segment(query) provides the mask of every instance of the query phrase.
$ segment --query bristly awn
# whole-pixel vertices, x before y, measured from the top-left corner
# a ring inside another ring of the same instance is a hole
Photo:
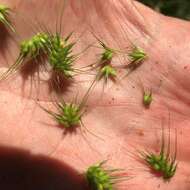
[[[91,166],[90,166],[85,173],[85,178],[87,182],[90,189],[95,190],[111,190],[116,189],[116,187],[118,184],[123,182],[130,178],[127,176],[123,169],[110,169],[104,165],[108,161],[103,161],[99,163]]]
[[[11,9],[8,7],[4,5],[0,4],[0,21],[6,28],[11,30],[14,34],[15,33],[15,29],[13,25],[10,20],[9,16],[10,16]]]
[[[155,172],[159,174],[164,180],[168,180],[172,178],[175,174],[177,169],[178,164],[176,160],[177,156],[177,131],[175,128],[175,140],[174,155],[171,155],[171,137],[170,135],[171,131],[169,126],[168,137],[168,143],[166,147],[164,131],[164,127],[162,125],[162,142],[160,151],[158,154],[150,151],[141,151],[140,153],[142,157],[150,168]]]

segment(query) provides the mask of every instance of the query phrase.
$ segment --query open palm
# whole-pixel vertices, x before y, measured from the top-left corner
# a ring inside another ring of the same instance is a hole
[[[120,189],[132,189],[153,190],[159,188],[165,190],[188,190],[190,186],[190,159],[189,136],[190,132],[189,125],[189,94],[190,90],[189,63],[189,42],[190,38],[189,32],[190,26],[188,22],[167,17],[158,14],[138,3],[131,1],[119,0],[121,1],[81,0],[76,2],[68,0],[65,6],[62,22],[62,31],[64,36],[73,31],[74,38],[79,39],[76,51],[80,52],[91,44],[97,42],[92,33],[99,37],[115,49],[130,50],[132,43],[141,47],[148,53],[148,59],[128,74],[128,69],[126,65],[130,63],[121,52],[121,58],[113,60],[114,64],[119,68],[116,82],[108,80],[106,86],[104,80],[99,81],[89,94],[86,111],[82,118],[84,124],[83,128],[78,128],[74,133],[64,133],[63,128],[58,127],[52,117],[41,109],[39,105],[53,110],[52,99],[56,95],[49,89],[47,72],[40,73],[40,81],[38,76],[31,78],[32,66],[23,72],[19,72],[5,81],[1,81],[0,88],[0,124],[0,189],[50,189],[54,190],[85,189],[86,185],[82,175],[90,165],[106,160],[108,165],[112,168],[122,168],[129,179],[115,185]],[[36,28],[41,29],[45,26],[53,32],[56,28],[56,23],[60,22],[57,16],[62,6],[62,2],[48,0],[24,2],[11,0],[1,2],[6,3],[18,13],[14,19],[16,27],[21,39],[26,39],[36,32]],[[175,155],[175,133],[177,128],[177,161],[178,165],[175,176],[166,182],[162,177],[156,175],[138,155],[138,150],[159,152],[162,142],[162,129],[168,140],[168,129],[170,136],[170,142],[166,140],[165,144],[170,146],[170,154]],[[94,75],[83,74],[74,77],[74,82],[64,89],[63,97],[71,101],[78,95],[79,103],[93,81]],[[7,63],[12,64],[18,54],[18,49],[11,37],[2,32],[1,37],[3,44],[0,56],[1,62],[1,72],[5,71]],[[80,56],[76,64],[78,68],[92,64],[101,49],[92,46]],[[142,88],[153,91],[153,102],[147,110],[142,103],[143,93]],[[26,22],[29,17],[30,21]]]

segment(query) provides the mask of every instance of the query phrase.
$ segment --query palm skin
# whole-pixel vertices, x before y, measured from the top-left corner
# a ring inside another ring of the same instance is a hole
[[[27,158],[37,171],[43,171],[43,162],[53,161],[58,163],[55,167],[50,164],[45,167],[55,168],[50,181],[48,177],[52,171],[42,172],[42,177],[36,172],[28,182],[18,179],[19,183],[15,183],[14,189],[66,189],[84,189],[80,173],[84,173],[88,166],[103,160],[108,160],[108,165],[114,168],[124,168],[131,178],[118,185],[118,189],[132,189],[153,190],[159,188],[165,190],[188,190],[190,186],[190,164],[190,154],[188,133],[190,135],[189,124],[189,62],[189,32],[190,27],[189,22],[162,16],[138,3],[134,4],[123,0],[117,2],[111,1],[106,9],[106,4],[100,0],[94,1],[81,0],[76,2],[68,0],[63,19],[63,33],[66,34],[76,28],[79,34],[84,31],[88,31],[89,24],[94,33],[104,39],[107,43],[122,49],[131,46],[131,42],[142,46],[148,54],[148,59],[140,66],[124,77],[120,77],[127,72],[122,68],[117,82],[109,81],[102,92],[103,81],[102,79],[90,93],[87,104],[88,108],[82,119],[85,127],[89,130],[79,128],[73,133],[63,133],[63,129],[58,127],[54,120],[36,104],[36,96],[39,104],[48,108],[52,108],[49,88],[46,82],[41,83],[31,89],[30,79],[26,80],[19,74],[1,83],[0,99],[1,113],[0,141],[1,145],[0,154],[8,158],[15,152],[15,158],[18,151],[27,153]],[[175,145],[175,128],[177,128],[178,144],[177,158],[178,166],[175,176],[168,182],[154,174],[149,168],[137,155],[137,150],[160,151],[162,127],[171,129],[171,154]],[[57,14],[58,1],[34,1],[26,2],[9,0],[4,1],[15,9],[30,18],[34,16],[54,31]],[[88,75],[75,77],[78,82],[62,95],[71,101],[78,91],[84,95],[94,78]],[[149,109],[145,108],[142,103],[142,83],[145,88],[153,90],[153,101]],[[33,32],[26,28],[26,23],[21,22],[23,18],[19,16],[18,21],[15,16],[16,28],[23,38],[28,36]],[[91,64],[94,60],[94,55],[100,51],[95,48],[80,59],[77,64],[78,66]],[[81,36],[79,51],[94,41],[93,36],[88,33]],[[18,48],[14,46],[8,36],[6,43],[13,57],[17,56]],[[1,55],[1,70],[4,71],[6,62],[12,62],[13,58],[4,55],[2,50]],[[2,180],[2,188],[7,189],[12,189]],[[129,62],[116,60],[116,64],[125,65]],[[3,159],[2,165],[9,166],[8,159]],[[36,162],[40,157],[42,161],[38,165]],[[7,153],[6,149],[10,149],[13,153]],[[25,175],[31,176],[30,171]],[[59,175],[62,180],[57,180]],[[27,172],[24,168],[21,172]],[[39,179],[35,180],[39,175]]]

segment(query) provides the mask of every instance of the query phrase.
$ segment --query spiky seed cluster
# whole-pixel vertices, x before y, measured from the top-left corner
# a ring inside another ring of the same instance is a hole
[[[31,38],[31,39],[23,41],[20,46],[20,55],[24,58],[35,58],[43,52],[43,53],[47,53],[48,52],[48,48],[50,44],[50,38],[48,34],[44,33],[38,33]]]
[[[47,110],[44,107],[43,109],[51,115],[52,115],[57,122],[59,124],[66,128],[70,128],[75,126],[80,125],[82,115],[81,110],[79,106],[73,103],[59,103],[58,105],[58,109],[59,113],[57,113]]]
[[[152,92],[149,93],[145,92],[144,93],[143,98],[143,102],[144,106],[149,107],[153,99],[152,96]]]
[[[17,59],[13,65],[9,67],[9,69],[4,73],[0,76],[0,80],[5,79],[11,74],[12,74],[17,71],[20,67],[20,66],[24,64],[25,59],[34,59],[44,54],[48,55],[49,50],[48,48],[50,44],[50,36],[44,33],[38,33],[31,38],[31,39],[23,41],[20,45],[20,53]]]
[[[145,53],[143,49],[140,48],[135,46],[129,54],[130,55],[128,55],[131,62],[136,64],[137,65],[143,61],[147,58],[147,54]]]
[[[153,153],[146,155],[145,159],[148,164],[150,164],[151,168],[156,171],[161,173],[164,179],[169,179],[174,176],[175,173],[177,168],[177,164],[175,160],[176,159],[171,159],[170,156],[166,156],[162,151],[159,155],[151,154]]]
[[[106,46],[104,45],[106,44],[102,44],[102,46],[104,49],[104,51],[101,55],[101,61],[103,62],[107,62],[111,61],[114,55],[114,51]]]
[[[117,73],[115,68],[111,65],[111,62],[114,56],[115,52],[115,50],[110,48],[106,46],[103,42],[99,41],[99,42],[103,49],[103,52],[101,53],[100,68],[99,79],[103,78],[104,77],[107,82],[108,78],[112,78],[116,77]]]
[[[90,188],[90,189],[95,190],[112,190],[114,189],[114,185],[119,182],[123,181],[125,176],[119,176],[115,173],[119,171],[118,169],[105,169],[104,165],[105,163],[105,161],[102,162],[98,164],[94,165],[93,165],[88,168],[86,173],[85,174],[86,179]]]
[[[79,125],[81,120],[81,115],[79,106],[75,104],[71,103],[68,103],[63,106],[63,105],[60,107],[62,112],[63,113],[58,116],[60,116],[59,119],[59,123],[64,125],[66,128],[71,127],[77,125]]]
[[[101,73],[100,77],[105,77],[106,80],[108,80],[108,78],[112,78],[116,77],[117,73],[115,69],[116,68],[114,68],[110,65],[106,65],[101,68]]]
[[[159,154],[156,154],[151,152],[142,154],[146,162],[150,165],[151,169],[152,169],[156,172],[160,173],[163,178],[167,180],[173,177],[176,171],[177,167],[176,157],[177,155],[177,134],[176,132],[175,150],[173,157],[170,153],[170,128],[169,131],[169,135],[168,140],[167,151],[165,151],[165,145],[164,132],[163,130],[165,129],[162,129],[162,142],[161,149]]]
[[[4,5],[0,5],[0,22],[3,23],[3,24],[14,32],[15,32],[15,30],[11,23],[10,19],[9,21],[10,8],[8,8],[8,7]]]
[[[49,58],[50,65],[52,66],[53,70],[54,70],[64,75],[66,78],[71,77],[74,70],[73,67],[73,63],[75,59],[75,57],[72,53],[72,49],[75,43],[68,43],[68,41],[70,37],[70,35],[65,39],[63,40],[58,34],[52,38],[51,51]]]

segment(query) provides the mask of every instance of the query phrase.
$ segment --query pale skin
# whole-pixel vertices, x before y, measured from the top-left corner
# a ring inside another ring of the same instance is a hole
[[[0,164],[0,175],[3,176],[5,171],[13,169],[16,175],[5,174],[8,178],[0,183],[0,189],[11,189],[10,183],[16,189],[65,189],[85,189],[85,183],[80,175],[92,164],[106,160],[108,165],[114,168],[123,168],[131,178],[116,186],[119,190],[125,189],[134,190],[138,189],[145,190],[154,190],[159,188],[163,190],[188,190],[190,186],[190,158],[189,137],[190,131],[189,112],[189,56],[190,26],[189,22],[163,16],[138,3],[123,0],[106,2],[99,0],[94,1],[80,0],[76,2],[69,0],[66,5],[62,22],[63,34],[67,34],[72,31],[76,31],[75,39],[85,31],[76,50],[81,51],[88,45],[96,41],[90,31],[101,37],[110,45],[116,48],[128,50],[131,46],[131,42],[140,46],[147,52],[148,58],[142,65],[123,78],[126,71],[121,67],[116,83],[110,82],[102,89],[103,84],[101,80],[89,95],[88,108],[82,119],[85,126],[90,132],[85,129],[81,132],[79,127],[75,133],[65,135],[63,129],[59,128],[54,120],[36,104],[37,98],[39,104],[51,109],[52,93],[50,94],[47,82],[36,83],[37,87],[31,86],[30,80],[25,81],[20,73],[0,83],[0,145],[0,155],[4,155],[5,159]],[[34,34],[29,23],[22,21],[30,18],[35,24],[36,20],[54,30],[58,10],[61,6],[58,1],[45,0],[39,1],[34,0],[24,2],[17,0],[0,1],[7,4],[20,14],[14,17],[14,21],[22,40]],[[178,166],[175,176],[168,182],[157,176],[149,169],[147,165],[138,159],[137,150],[160,151],[162,125],[164,126],[166,136],[169,126],[171,130],[171,154],[173,154],[175,145],[175,128],[177,128],[178,144],[177,158]],[[81,97],[87,90],[94,78],[90,74],[75,77],[79,82],[68,88],[71,89],[62,95],[71,101],[78,93]],[[18,54],[18,48],[8,35],[4,42],[8,48],[0,49],[1,73],[6,69],[7,63],[12,64]],[[90,50],[76,63],[78,67],[91,64],[95,59],[94,54],[99,53],[99,49]],[[152,89],[153,101],[147,110],[142,103],[143,92],[142,84],[146,90]],[[115,60],[115,65],[125,65],[129,63],[125,58],[120,60]],[[9,169],[3,166],[11,166]],[[18,176],[17,181],[13,179]]]

